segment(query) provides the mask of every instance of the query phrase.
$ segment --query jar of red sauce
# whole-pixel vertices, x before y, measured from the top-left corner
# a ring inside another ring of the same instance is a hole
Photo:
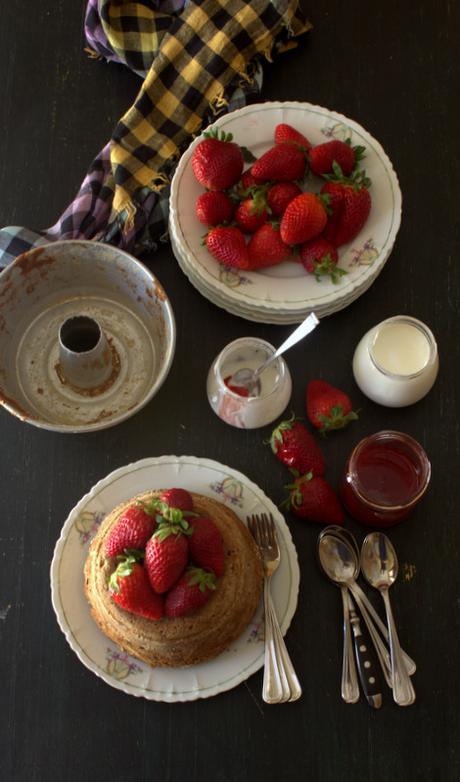
[[[431,466],[423,447],[409,435],[395,431],[381,431],[362,440],[356,445],[347,462],[340,489],[341,500],[352,517],[366,525],[374,527],[391,527],[406,518],[427,490],[431,474]]]

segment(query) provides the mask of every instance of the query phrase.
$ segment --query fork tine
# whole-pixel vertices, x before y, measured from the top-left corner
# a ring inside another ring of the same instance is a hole
[[[264,532],[262,524],[261,516],[257,514],[255,518],[256,518],[257,532],[257,541],[260,546],[265,546],[264,533]]]
[[[270,512],[268,526],[270,542],[271,545],[276,545],[278,542],[276,524],[272,514]]]

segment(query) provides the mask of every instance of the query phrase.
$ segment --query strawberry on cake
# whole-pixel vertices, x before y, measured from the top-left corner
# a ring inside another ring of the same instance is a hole
[[[117,507],[106,517],[91,544],[85,566],[85,591],[93,617],[102,631],[125,651],[153,666],[180,666],[196,664],[216,656],[241,635],[253,616],[260,599],[263,574],[258,550],[249,532],[233,511],[216,500],[177,488],[146,492]]]

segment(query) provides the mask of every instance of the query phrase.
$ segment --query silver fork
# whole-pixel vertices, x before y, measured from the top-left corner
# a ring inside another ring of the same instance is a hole
[[[280,560],[280,553],[273,516],[264,513],[259,515],[255,514],[247,517],[248,527],[258,546],[262,558],[264,569],[265,646],[263,690],[262,694],[264,701],[271,704],[297,700],[301,696],[302,691],[284,642],[272,601],[270,591],[270,578],[279,566]]]

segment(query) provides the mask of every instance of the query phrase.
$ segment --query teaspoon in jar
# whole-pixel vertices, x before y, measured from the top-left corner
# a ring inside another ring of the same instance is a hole
[[[239,369],[231,377],[229,382],[234,386],[238,387],[242,387],[248,390],[250,397],[259,396],[261,391],[260,376],[268,367],[275,360],[307,335],[319,324],[319,320],[314,313],[311,313],[290,335],[276,351],[273,355],[266,359],[266,361],[256,369],[244,368]]]

